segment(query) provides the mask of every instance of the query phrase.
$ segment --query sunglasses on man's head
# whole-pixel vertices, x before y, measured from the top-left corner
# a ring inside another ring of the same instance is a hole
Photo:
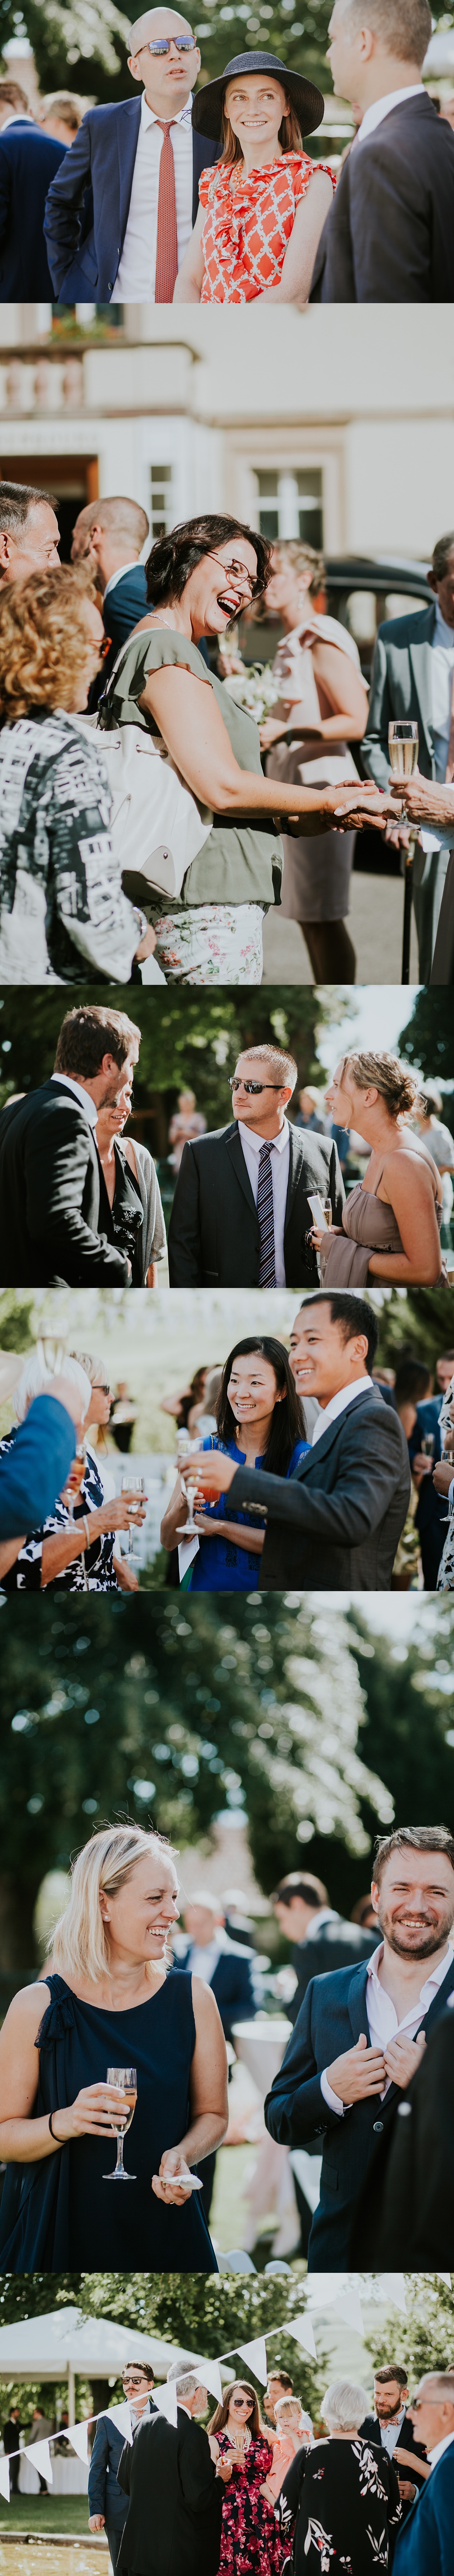
[[[266,1084],[256,1081],[244,1081],[239,1077],[229,1077],[228,1080],[232,1094],[241,1088],[247,1095],[259,1095],[268,1089],[277,1092],[283,1087],[279,1085]]]
[[[148,50],[152,56],[164,56],[169,53],[172,43],[179,54],[184,54],[195,49],[195,36],[179,40],[174,38],[168,39],[162,38],[146,42],[140,51]]]

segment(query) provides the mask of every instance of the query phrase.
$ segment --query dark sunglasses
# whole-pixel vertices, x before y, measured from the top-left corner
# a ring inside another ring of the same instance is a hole
[[[192,36],[188,39],[179,40],[173,39],[160,39],[148,41],[139,51],[148,50],[152,56],[165,56],[170,52],[172,43],[179,54],[185,54],[195,49],[195,37]]]
[[[229,1077],[228,1080],[230,1089],[232,1093],[242,1088],[247,1095],[260,1095],[268,1089],[277,1092],[282,1088],[282,1085],[276,1085],[266,1084],[251,1080],[243,1082],[242,1078],[236,1077]]]

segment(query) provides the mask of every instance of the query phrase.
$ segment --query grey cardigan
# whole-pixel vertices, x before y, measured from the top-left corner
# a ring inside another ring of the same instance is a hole
[[[142,1202],[143,1214],[142,1230],[138,1239],[138,1253],[142,1268],[142,1285],[146,1284],[147,1272],[151,1262],[165,1260],[167,1252],[166,1232],[161,1198],[154,1161],[147,1147],[133,1138],[132,1142],[138,1183]]]

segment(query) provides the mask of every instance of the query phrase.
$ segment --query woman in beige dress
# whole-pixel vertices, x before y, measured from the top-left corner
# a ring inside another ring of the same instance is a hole
[[[367,720],[368,698],[356,643],[337,619],[320,615],[313,604],[324,580],[323,559],[309,546],[289,539],[274,547],[266,593],[266,609],[277,612],[286,632],[275,657],[276,703],[260,729],[262,750],[268,748],[267,775],[289,784],[333,785],[343,776],[359,777],[348,744],[362,740]],[[283,916],[300,921],[315,981],[355,981],[356,957],[346,924],[355,835],[330,829],[314,843],[313,839],[284,835]]]
[[[377,1284],[436,1285],[444,1274],[439,1235],[442,1215],[442,1184],[434,1159],[408,1125],[419,1095],[417,1078],[389,1052],[362,1051],[341,1058],[325,1096],[327,1107],[337,1124],[362,1136],[370,1147],[370,1158],[362,1181],[356,1184],[346,1200],[341,1227],[328,1232],[315,1229],[311,1239],[320,1253],[322,1287],[326,1288]]]

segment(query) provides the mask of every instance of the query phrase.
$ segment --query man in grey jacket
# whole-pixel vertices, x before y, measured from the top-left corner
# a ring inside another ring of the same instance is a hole
[[[410,719],[418,724],[418,767],[424,779],[450,786],[454,773],[454,530],[436,542],[428,577],[432,597],[428,607],[389,621],[379,628],[373,660],[369,716],[361,751],[365,770],[381,787],[389,787],[388,723],[393,719]],[[413,868],[414,907],[417,930],[421,981],[428,984],[450,851],[454,841],[454,800],[453,796],[453,824],[430,821],[420,829]],[[405,825],[387,828],[398,846],[405,847]]]

